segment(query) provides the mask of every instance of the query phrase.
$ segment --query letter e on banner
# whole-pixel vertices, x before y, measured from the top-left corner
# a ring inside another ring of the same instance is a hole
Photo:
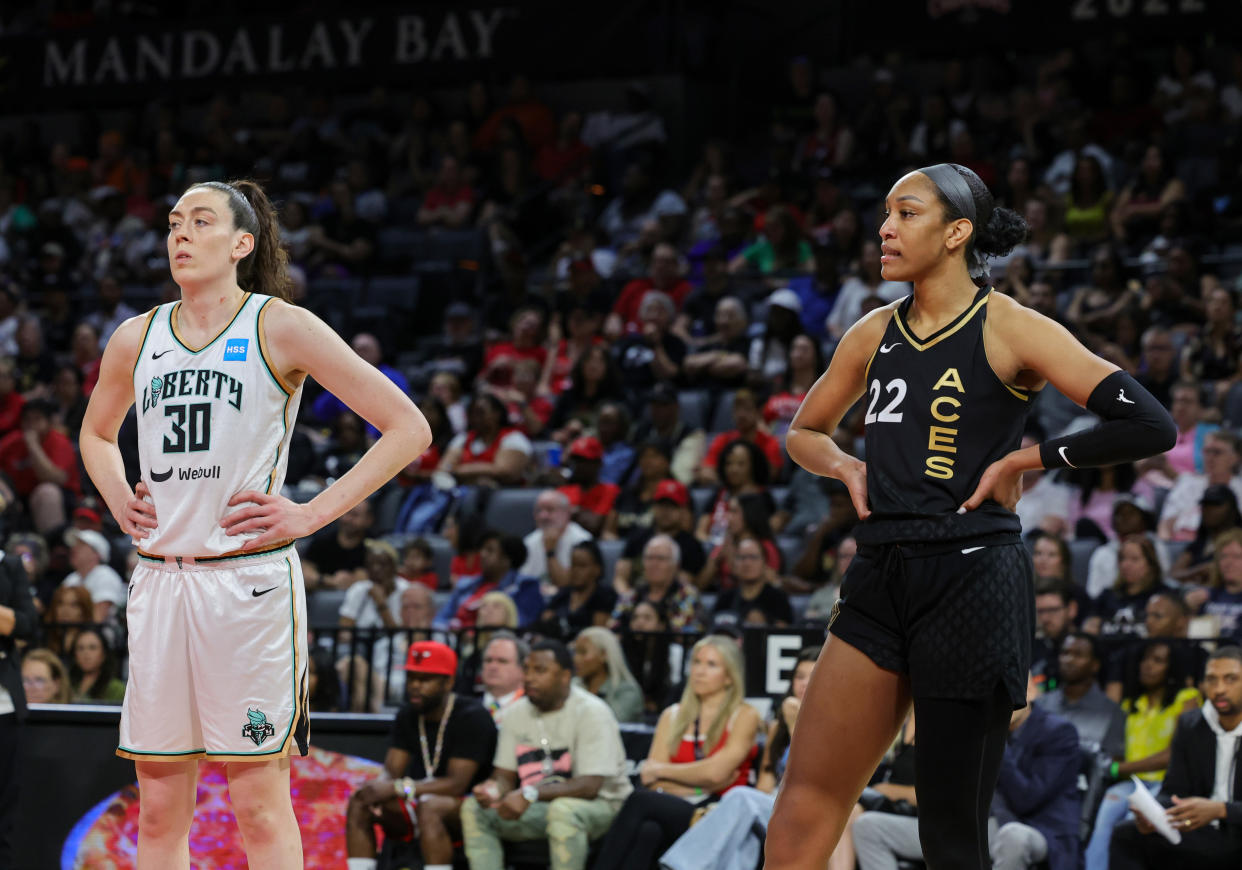
[[[767,639],[765,684],[764,691],[769,695],[780,696],[788,689],[790,682],[786,672],[791,674],[796,664],[798,652],[805,643],[800,635],[769,635]]]

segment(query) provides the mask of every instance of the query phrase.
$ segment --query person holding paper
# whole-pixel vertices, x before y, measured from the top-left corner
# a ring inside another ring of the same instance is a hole
[[[1202,686],[1209,703],[1180,717],[1172,742],[1169,762],[1159,799],[1174,830],[1181,834],[1180,844],[1154,834],[1155,826],[1141,814],[1115,828],[1111,842],[1110,870],[1155,870],[1159,868],[1185,867],[1200,870],[1220,870],[1242,866],[1242,767],[1236,762],[1242,739],[1242,647],[1221,647],[1209,657]]]

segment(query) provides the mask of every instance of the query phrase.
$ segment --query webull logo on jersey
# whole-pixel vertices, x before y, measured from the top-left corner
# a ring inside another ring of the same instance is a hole
[[[248,339],[228,339],[226,343],[223,358],[224,361],[242,361],[246,360],[248,351]]]
[[[192,397],[223,399],[238,411],[242,407],[243,383],[227,373],[206,369],[186,369],[153,377],[148,387],[143,387],[142,410],[144,414],[162,401],[167,402],[177,398]],[[247,340],[240,340],[244,346]]]
[[[209,479],[219,480],[221,477],[221,465],[197,468],[177,468],[178,479],[184,481],[192,480]]]

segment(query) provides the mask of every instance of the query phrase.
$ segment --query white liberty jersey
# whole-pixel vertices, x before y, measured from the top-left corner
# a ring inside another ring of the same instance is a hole
[[[259,532],[228,537],[218,523],[231,509],[227,502],[237,492],[248,489],[278,495],[285,479],[290,439],[302,388],[292,389],[271,366],[263,331],[265,314],[274,298],[247,293],[234,317],[219,335],[196,351],[179,337],[174,322],[180,302],[163,304],[149,314],[133,377],[142,479],[148,484],[159,524],[140,544],[140,552],[165,556],[217,556],[236,551]]]

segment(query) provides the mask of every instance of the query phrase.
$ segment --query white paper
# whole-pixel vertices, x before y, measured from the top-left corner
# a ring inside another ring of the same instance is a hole
[[[1129,798],[1129,804],[1135,812],[1143,816],[1156,830],[1160,834],[1173,844],[1181,844],[1181,833],[1173,827],[1166,814],[1166,808],[1160,804],[1137,776],[1132,776],[1132,781],[1135,786],[1135,791]]]

